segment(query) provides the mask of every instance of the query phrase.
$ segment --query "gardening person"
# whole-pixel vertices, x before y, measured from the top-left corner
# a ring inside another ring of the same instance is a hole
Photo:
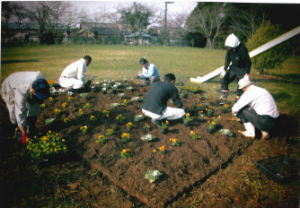
[[[26,139],[29,135],[30,137],[35,135],[39,137],[41,133],[37,132],[35,124],[38,116],[40,112],[40,105],[42,104],[42,100],[49,98],[50,96],[49,84],[47,82],[45,76],[41,72],[37,71],[38,72],[20,72],[14,73],[7,77],[4,81],[2,85],[1,91],[1,95],[3,99],[6,103],[9,113],[11,122],[14,124],[17,124],[16,134],[22,134],[22,142],[26,144]],[[27,118],[26,115],[26,110],[27,112]]]
[[[271,94],[266,90],[262,88],[255,86],[249,79],[245,78],[239,81],[239,88],[244,92],[236,104],[232,108],[232,113],[238,117],[243,123],[245,127],[246,131],[239,131],[242,135],[255,139],[255,127],[261,130],[262,134],[262,139],[266,139],[269,138],[269,131],[274,127],[279,114],[277,106]]]
[[[143,67],[141,71],[138,72],[138,76],[141,80],[142,85],[149,85],[149,82],[153,83],[159,81],[160,81],[160,75],[158,70],[154,64],[148,62],[145,58],[141,58],[139,62],[142,66]]]
[[[239,39],[233,34],[230,34],[227,38],[225,42],[225,46],[228,47],[226,54],[225,61],[224,69],[221,73],[220,75],[221,79],[221,86],[222,94],[221,98],[224,100],[227,100],[229,91],[228,87],[229,83],[230,83],[236,79],[239,81],[240,79],[244,78],[249,80],[249,76],[251,67],[252,64],[248,53],[248,49],[246,48],[244,44],[240,43]],[[243,90],[237,89],[237,93],[236,100],[238,100],[242,94]],[[230,62],[232,63],[229,68],[229,70],[227,70],[228,66],[229,66]]]
[[[151,117],[153,122],[156,126],[160,127],[161,119],[174,120],[182,118],[185,114],[183,107],[183,103],[182,103],[178,93],[178,89],[174,86],[175,76],[171,73],[169,73],[164,76],[164,81],[162,82],[160,81],[153,83],[146,96],[142,104],[142,112],[147,116]],[[168,107],[167,102],[171,97],[177,108]]]
[[[73,89],[88,88],[91,83],[91,79],[86,82],[85,81],[85,73],[87,70],[87,66],[89,66],[92,60],[93,59],[89,56],[84,56],[83,58],[67,66],[62,73],[59,79],[59,84],[63,87],[68,89]]]

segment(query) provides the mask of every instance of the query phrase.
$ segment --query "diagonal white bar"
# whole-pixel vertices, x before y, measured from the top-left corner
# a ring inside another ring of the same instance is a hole
[[[283,42],[284,41],[289,39],[300,33],[300,26],[296,28],[274,39],[263,45],[258,48],[255,49],[249,53],[250,58],[251,58],[273,47]],[[202,83],[213,78],[214,78],[219,75],[222,71],[224,67],[225,66],[222,66],[214,71],[202,77],[192,78],[190,78],[190,81],[193,82],[198,83]]]

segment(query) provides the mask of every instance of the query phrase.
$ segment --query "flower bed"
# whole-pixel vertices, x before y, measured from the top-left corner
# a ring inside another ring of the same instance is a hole
[[[221,114],[221,106],[213,107],[215,116],[222,116],[219,120],[221,126],[212,134],[206,132],[208,125],[207,120],[213,121],[211,117],[203,122],[198,121],[199,112],[196,110],[193,116],[194,118],[191,122],[192,130],[199,135],[195,140],[190,137],[191,128],[181,123],[170,121],[167,134],[162,134],[161,130],[154,125],[149,117],[145,117],[142,121],[135,121],[135,115],[141,115],[141,102],[132,102],[129,106],[111,107],[110,103],[122,103],[123,99],[98,92],[88,92],[88,99],[82,99],[78,93],[74,93],[72,102],[68,102],[68,107],[64,109],[55,122],[48,125],[44,122],[47,118],[52,118],[56,108],[61,108],[63,102],[67,102],[69,95],[65,94],[59,95],[54,93],[52,102],[45,100],[45,108],[41,109],[39,120],[43,121],[36,124],[41,131],[47,132],[49,130],[59,133],[65,139],[69,149],[74,151],[90,164],[94,172],[99,171],[130,195],[135,197],[150,207],[163,207],[177,196],[214,171],[252,143],[252,139],[247,139],[236,133],[238,129],[244,129],[243,125],[237,122],[226,120],[232,117],[231,113]],[[145,177],[148,170],[158,170],[162,175],[151,184]],[[199,106],[196,99],[200,96],[191,94],[187,98],[182,100],[186,108],[190,105]],[[151,127],[147,132],[155,137],[150,141],[142,141],[141,137],[146,134],[144,127],[146,122]],[[131,91],[124,88],[117,91],[121,93],[125,93],[128,100],[135,96]],[[219,129],[228,129],[235,133],[233,137],[222,135]],[[102,146],[95,142],[102,134],[108,138]],[[130,150],[130,156],[126,159],[121,157],[122,150]],[[126,143],[122,139],[122,133],[130,133],[130,139]],[[180,146],[173,147],[170,140],[175,138],[180,141]],[[216,98],[206,98],[205,103],[215,103]],[[126,119],[121,123],[115,119],[121,114]],[[163,155],[153,151],[158,150],[161,146],[165,147]],[[88,129],[84,135],[79,128],[86,125]],[[71,120],[72,125],[64,122],[65,117]],[[126,125],[130,122],[134,125],[130,130]],[[113,135],[106,135],[109,129],[113,130]],[[90,122],[91,115],[99,120]],[[78,117],[79,109],[82,109],[83,115]],[[91,108],[83,108],[88,102]],[[103,110],[109,112],[109,116],[104,115]],[[137,86],[133,85],[136,90],[142,90]],[[206,109],[202,112],[206,116]],[[204,104],[207,109],[209,104]],[[147,90],[151,87],[143,87]]]

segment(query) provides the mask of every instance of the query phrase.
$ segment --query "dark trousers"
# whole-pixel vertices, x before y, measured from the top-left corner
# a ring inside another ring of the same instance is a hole
[[[231,65],[230,68],[225,75],[224,78],[222,78],[220,82],[221,82],[221,89],[224,90],[228,91],[229,90],[228,85],[237,78],[238,81],[243,78],[246,72],[246,69],[244,68],[239,68]],[[239,96],[240,97],[243,93],[244,92],[240,89],[237,89],[237,96]]]
[[[248,122],[252,123],[255,127],[263,131],[268,131],[272,129],[275,126],[276,122],[277,119],[267,115],[258,115],[255,110],[247,106],[240,110],[237,116],[240,118],[243,123],[248,123]]]

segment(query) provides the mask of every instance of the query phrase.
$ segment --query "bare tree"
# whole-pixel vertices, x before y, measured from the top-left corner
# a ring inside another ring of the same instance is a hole
[[[162,10],[155,6],[148,6],[145,4],[138,3],[134,2],[132,5],[126,6],[119,5],[117,9],[117,10],[120,15],[121,22],[127,24],[131,25],[131,31],[134,35],[138,32],[141,39],[143,44],[143,39],[142,37],[144,28],[145,29],[152,24],[158,21],[162,16],[163,15]]]
[[[227,12],[226,4],[222,3],[218,3],[200,2],[191,14],[188,19],[189,23],[189,27],[190,31],[203,33],[207,40],[206,45],[206,47],[212,49],[216,38],[219,34],[221,28],[224,23]]]
[[[17,24],[19,31],[21,26],[22,25],[22,21],[27,18],[27,15],[23,6],[19,4],[15,3],[12,3],[12,8],[14,16],[17,18]]]
[[[171,16],[171,18],[169,22],[169,26],[174,28],[174,32],[173,33],[174,37],[178,38],[180,42],[180,46],[182,43],[182,39],[186,33],[187,32],[186,23],[187,17],[188,15],[186,11],[183,11],[179,12],[178,14],[178,12]]]
[[[38,35],[40,39],[45,32],[51,32],[56,36],[61,36],[62,34],[66,29],[65,25],[69,24],[64,22],[70,14],[72,9],[69,3],[70,2],[48,1],[40,2],[42,1],[38,2],[27,2],[27,7],[26,11],[30,20],[34,23],[37,23],[39,27],[38,31]]]
[[[9,20],[13,17],[14,13],[13,15],[12,3],[10,2],[2,2],[2,10],[1,15],[5,20],[6,25],[8,25]]]
[[[248,39],[254,35],[257,28],[266,21],[267,16],[266,15],[266,11],[263,5],[259,4],[246,4],[248,5],[244,5],[241,7],[236,7],[232,8],[231,17],[232,15],[232,24],[231,28],[235,31],[239,31],[240,32],[248,38],[246,39]]]

